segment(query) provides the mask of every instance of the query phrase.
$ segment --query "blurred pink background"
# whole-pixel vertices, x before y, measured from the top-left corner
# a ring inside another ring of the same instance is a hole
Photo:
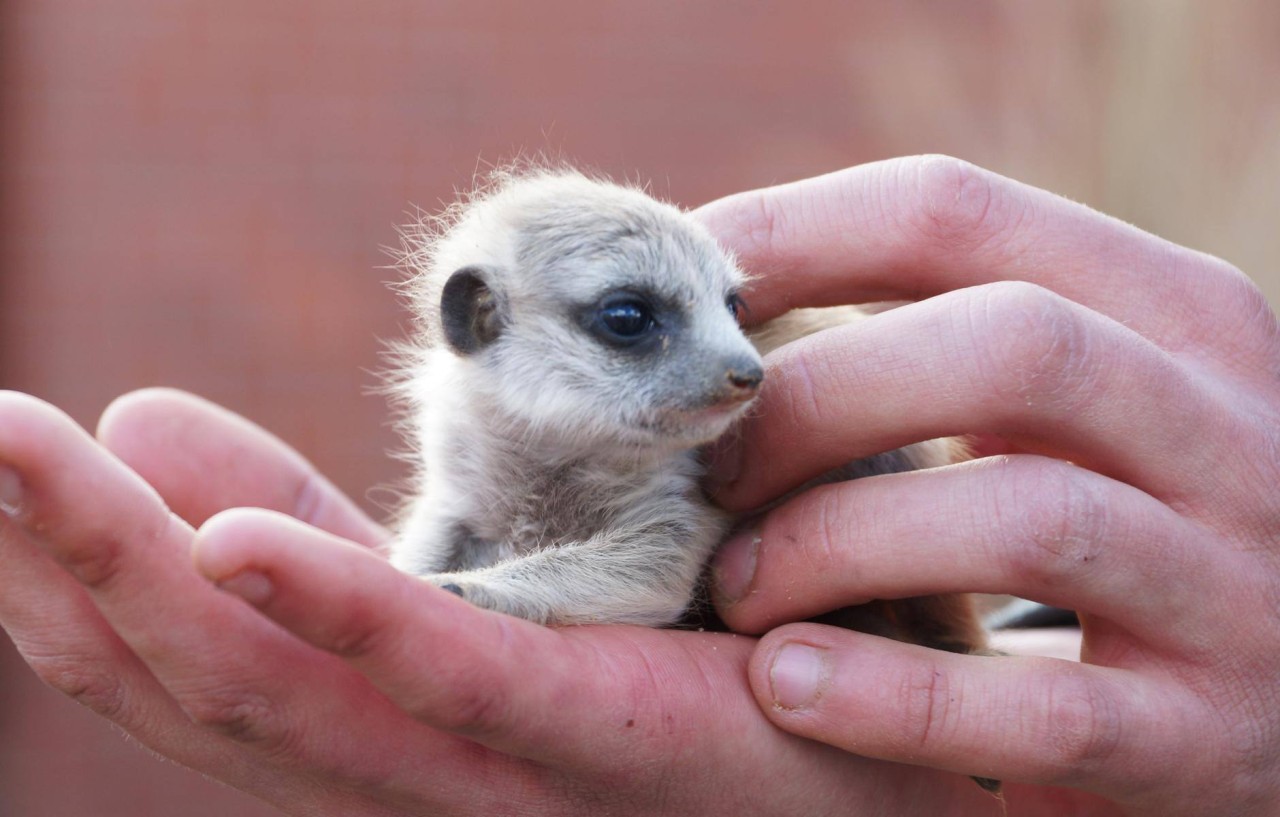
[[[0,8],[0,385],[49,399],[90,427],[112,396],[160,383],[190,389],[247,414],[296,446],[376,515],[378,489],[399,475],[382,398],[368,395],[383,339],[399,337],[408,321],[384,283],[395,278],[384,253],[411,206],[436,210],[483,165],[538,150],[622,177],[650,180],[656,193],[692,207],[716,196],[901,154],[944,151],[1079,200],[1182,243],[1223,256],[1248,271],[1280,303],[1280,5],[1266,0],[1024,3],[1017,0],[753,2],[522,2],[158,0],[10,0]],[[266,806],[150,756],[37,681],[0,639],[0,816],[23,817],[273,814]]]

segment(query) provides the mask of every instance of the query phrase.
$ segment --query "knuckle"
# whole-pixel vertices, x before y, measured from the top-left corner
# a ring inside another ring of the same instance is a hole
[[[1112,526],[1109,506],[1098,485],[1070,465],[1038,460],[1028,468],[1013,468],[1006,475],[1007,501],[995,500],[1005,518],[997,534],[1003,538],[1001,549],[1011,556],[1011,569],[1021,576],[1045,586],[1053,586],[1078,578],[1080,574],[1095,567]]]
[[[83,537],[72,546],[61,549],[58,553],[58,561],[74,578],[91,591],[106,590],[123,572],[125,546],[120,539],[107,533],[97,532]]]
[[[64,531],[58,538],[71,541],[61,541],[56,550],[56,558],[60,565],[89,591],[110,592],[115,583],[125,574],[129,565],[129,550],[134,547],[143,548],[152,546],[166,536],[173,517],[167,512],[132,531],[105,530],[94,528],[83,531]]]
[[[710,210],[702,215],[719,239],[726,241],[741,256],[748,260],[772,258],[785,243],[784,233],[787,222],[787,208],[774,189],[764,189],[737,195],[724,202],[710,205]]]
[[[1004,233],[1009,224],[1001,205],[1003,200],[998,194],[996,176],[970,163],[946,155],[928,155],[903,159],[902,178],[908,190],[913,190],[905,216],[908,226],[931,242],[948,247],[975,248],[991,242]]]
[[[785,361],[786,378],[774,378],[773,393],[781,397],[782,413],[787,425],[794,425],[798,428],[820,431],[840,419],[832,416],[832,411],[823,395],[827,386],[833,379],[826,370],[827,364],[814,350],[814,346],[806,344],[792,352]],[[766,385],[770,381],[766,375]]]
[[[1264,315],[1271,316],[1272,311],[1264,292],[1249,276],[1236,266],[1220,258],[1199,252],[1191,252],[1192,261],[1199,270],[1204,295],[1220,299],[1224,305],[1224,313],[1251,319]],[[1182,255],[1188,251],[1178,246],[1175,251]]]
[[[986,353],[979,359],[979,375],[985,382],[974,385],[987,391],[1001,404],[1020,407],[1036,407],[1062,413],[1088,405],[1094,398],[1099,385],[1099,357],[1092,347],[1090,333],[1076,308],[1063,298],[1037,285],[1011,281],[987,285],[976,292],[972,306],[976,345]]]
[[[1226,292],[1244,307],[1254,307],[1243,311],[1251,312],[1264,310],[1268,303],[1265,294],[1255,281],[1238,267],[1222,259],[1212,256],[1201,256],[1208,268],[1210,277],[1215,281],[1215,289]],[[1271,311],[1267,307],[1264,311]]]
[[[508,731],[511,721],[511,703],[507,694],[497,685],[490,681],[472,678],[469,683],[456,685],[457,692],[452,697],[446,719],[448,728],[474,736],[484,736],[504,734]]]
[[[1102,682],[1073,672],[1055,673],[1045,689],[1045,752],[1049,764],[1056,769],[1059,780],[1064,783],[1095,778],[1097,773],[1114,755],[1120,743],[1122,733],[1121,708],[1112,690]]]
[[[241,688],[229,688],[182,696],[180,703],[194,723],[242,744],[251,745],[268,754],[287,754],[295,741],[293,735],[282,723],[280,706],[262,693]]]
[[[44,683],[105,718],[112,721],[120,721],[126,712],[128,696],[118,675],[92,664],[81,657],[66,655],[36,656],[29,655],[25,658],[36,674]]]
[[[1272,363],[1280,357],[1280,322],[1262,288],[1242,270],[1221,258],[1161,241],[1153,252],[1152,264],[1166,271],[1167,277],[1182,283],[1184,329],[1191,345],[1219,348],[1225,343],[1235,348],[1241,366],[1256,367],[1258,355]]]
[[[502,735],[512,731],[515,705],[509,686],[520,681],[504,672],[494,672],[469,660],[463,660],[449,667],[434,690],[424,690],[429,696],[408,705],[411,711],[433,713],[431,720],[446,729],[475,737]],[[514,643],[510,622],[496,616],[494,621],[497,631],[493,636],[499,653],[506,653],[508,645]]]
[[[348,660],[360,660],[382,652],[386,642],[386,629],[375,622],[365,621],[365,617],[354,612],[342,624],[342,629],[330,636],[326,649],[333,654]]]
[[[1273,362],[1280,358],[1280,321],[1270,301],[1258,284],[1237,268],[1222,261],[1217,261],[1228,269],[1220,274],[1229,281],[1225,288],[1234,300],[1229,313],[1240,317],[1237,332],[1241,334],[1250,350],[1260,349],[1266,359]]]
[[[820,573],[837,567],[848,568],[843,557],[844,545],[850,533],[850,521],[839,491],[824,486],[809,492],[812,512],[816,523],[811,527],[812,536],[806,538],[805,553],[814,571]]]

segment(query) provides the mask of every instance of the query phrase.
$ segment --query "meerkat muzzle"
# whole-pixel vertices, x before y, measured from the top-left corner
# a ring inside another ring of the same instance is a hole
[[[730,367],[725,374],[725,381],[722,391],[722,401],[727,402],[740,402],[753,399],[758,392],[764,377],[763,369],[760,365],[750,364]]]

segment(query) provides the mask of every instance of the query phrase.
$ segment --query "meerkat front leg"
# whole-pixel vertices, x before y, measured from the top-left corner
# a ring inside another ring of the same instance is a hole
[[[723,532],[717,527],[698,528],[686,522],[672,520],[643,526],[602,532],[585,541],[564,543],[476,569],[425,575],[422,579],[457,594],[477,606],[545,624],[625,623],[653,626],[669,625],[678,620],[693,598],[703,566]]]

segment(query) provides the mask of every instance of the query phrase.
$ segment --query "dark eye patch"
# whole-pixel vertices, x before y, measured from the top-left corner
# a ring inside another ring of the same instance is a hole
[[[747,306],[744,300],[739,293],[733,292],[726,297],[725,304],[727,308],[736,320],[741,321],[747,310]]]

